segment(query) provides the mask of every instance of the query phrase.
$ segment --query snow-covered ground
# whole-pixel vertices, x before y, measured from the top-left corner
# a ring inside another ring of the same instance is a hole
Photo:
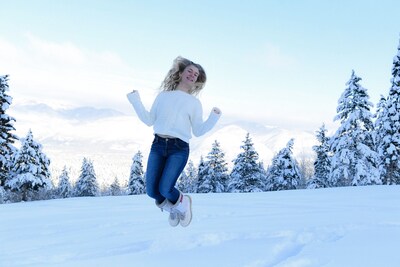
[[[156,267],[181,266],[252,266],[285,266],[390,267],[400,266],[399,244],[400,238],[400,186],[369,186],[310,190],[303,190],[241,194],[193,194],[194,216],[192,223],[188,228],[171,228],[167,221],[167,213],[161,213],[154,205],[153,201],[145,195],[136,196],[77,198],[0,205],[0,266],[96,266],[152,266]]]

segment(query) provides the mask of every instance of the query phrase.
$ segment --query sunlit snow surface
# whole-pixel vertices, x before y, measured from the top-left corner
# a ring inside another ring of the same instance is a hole
[[[156,267],[179,266],[315,266],[362,267],[399,266],[400,256],[398,252],[400,236],[400,186],[355,187],[242,194],[192,194],[194,215],[192,223],[188,228],[171,228],[167,221],[168,214],[157,209],[151,199],[144,195],[136,196],[77,198],[0,205],[0,266],[152,266]]]

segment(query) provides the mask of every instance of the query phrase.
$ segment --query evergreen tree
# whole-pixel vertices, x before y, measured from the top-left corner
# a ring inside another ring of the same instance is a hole
[[[385,184],[400,184],[400,45],[399,43],[397,54],[393,60],[391,87],[389,91],[389,95],[386,100],[382,97],[378,107],[377,119],[375,124],[376,129],[377,151],[380,157],[379,168],[381,180]]]
[[[98,196],[99,194],[99,187],[94,169],[92,161],[88,159],[84,158],[83,161],[81,169],[81,173],[75,185],[74,195],[78,197],[94,196]]]
[[[197,171],[192,160],[189,160],[187,165],[185,169],[180,176],[178,180],[178,188],[181,192],[188,193],[196,193],[198,188]]]
[[[382,166],[381,162],[383,159],[383,151],[380,151],[380,145],[384,143],[384,138],[386,137],[385,126],[385,121],[384,121],[387,116],[386,99],[383,95],[381,95],[377,105],[377,109],[375,114],[374,115],[375,120],[376,118],[374,125],[374,139],[376,147],[376,150],[378,154],[380,162],[379,163],[379,168],[383,167]]]
[[[197,173],[197,184],[196,189],[197,187],[197,193],[206,193],[210,192],[210,189],[212,187],[207,185],[211,184],[211,181],[205,180],[209,178],[209,176],[207,176],[207,170],[205,164],[205,162],[203,156],[202,157],[201,155]],[[201,188],[199,187],[202,186]]]
[[[122,191],[119,181],[117,177],[116,176],[113,182],[110,186],[110,194],[113,196],[117,196],[121,195]]]
[[[266,187],[267,187],[268,180],[267,179],[267,170],[265,169],[263,161],[261,161],[259,162],[260,178],[261,183],[263,186],[262,191],[267,191]]]
[[[142,154],[139,150],[134,156],[133,158],[133,162],[131,168],[129,180],[128,185],[128,189],[129,195],[133,195],[144,194],[145,192],[145,181],[143,175]]]
[[[378,170],[378,155],[375,150],[374,140],[372,132],[373,128],[372,115],[369,109],[373,106],[369,99],[367,90],[360,85],[361,78],[355,75],[353,70],[350,80],[346,83],[347,87],[338,102],[337,115],[334,120],[340,120],[341,124],[335,134],[331,139],[331,149],[333,153],[331,164],[331,171],[328,183],[332,186],[367,185],[381,183]]]
[[[221,149],[219,143],[216,139],[212,145],[212,149],[207,156],[207,160],[204,164],[204,172],[203,183],[199,185],[199,190],[204,193],[212,192],[217,193],[225,192],[227,184],[228,177],[227,170],[227,164],[224,159],[225,155]]]
[[[188,164],[185,171],[187,178],[187,192],[190,193],[196,193],[198,189],[198,185],[197,172],[192,160],[189,160]]]
[[[66,198],[71,197],[72,193],[72,187],[71,185],[69,176],[68,171],[66,166],[64,166],[63,170],[59,178],[58,189],[58,195],[63,198]]]
[[[184,193],[189,193],[189,189],[188,178],[186,174],[185,170],[183,170],[178,179],[177,182],[176,187],[177,185],[178,190]]]
[[[8,82],[8,75],[5,76],[0,76],[0,187],[4,186],[8,177],[10,177],[10,173],[12,162],[12,158],[16,151],[14,144],[17,139],[17,137],[11,132],[15,130],[13,123],[16,120],[5,113],[11,104],[12,98],[6,93],[9,89]]]
[[[50,173],[49,169],[50,161],[42,151],[42,146],[34,140],[32,132],[30,130],[24,140],[20,149],[15,156],[11,171],[11,179],[6,180],[6,187],[14,191],[21,193],[23,202],[28,200],[28,194],[37,191],[41,188],[50,189],[52,184],[50,180]]]
[[[272,164],[267,171],[267,177],[268,181],[267,190],[272,191],[297,189],[300,183],[301,179],[299,167],[293,157],[292,148],[293,150],[294,141],[295,140],[291,139],[284,148],[277,153],[272,160]]]
[[[328,178],[330,174],[330,158],[329,151],[330,153],[329,139],[326,135],[327,130],[323,124],[317,133],[316,138],[320,144],[316,146],[313,146],[313,150],[315,151],[316,155],[316,159],[314,163],[314,174],[307,184],[307,188],[311,189],[320,188],[324,188],[328,187]]]
[[[243,150],[237,157],[234,161],[234,165],[231,173],[229,179],[228,192],[258,192],[263,191],[265,186],[262,179],[262,171],[258,162],[259,156],[255,149],[251,139],[249,133],[247,133],[245,139],[241,148]]]

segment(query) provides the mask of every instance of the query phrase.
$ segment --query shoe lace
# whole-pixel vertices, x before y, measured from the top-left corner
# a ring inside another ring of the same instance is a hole
[[[185,220],[185,217],[186,213],[178,213],[180,220]]]
[[[178,213],[174,212],[171,212],[170,214],[170,218],[173,220],[177,219],[178,217]]]

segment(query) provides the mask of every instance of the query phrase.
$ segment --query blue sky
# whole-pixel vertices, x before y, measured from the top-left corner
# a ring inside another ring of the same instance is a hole
[[[397,15],[399,5],[397,1],[316,1],[287,0],[275,1],[174,1],[73,0],[65,1],[40,0],[26,1],[21,0],[7,1],[0,0],[1,7],[0,26],[0,74],[10,74],[10,92],[15,102],[34,101],[78,106],[83,105],[114,108],[127,113],[133,112],[124,95],[132,89],[140,90],[144,103],[150,105],[155,93],[175,57],[180,55],[202,64],[208,74],[208,82],[200,97],[206,111],[216,105],[221,108],[226,120],[234,118],[252,120],[265,124],[314,131],[324,122],[331,127],[336,111],[337,102],[353,69],[362,79],[361,84],[367,89],[374,105],[381,94],[386,95],[390,86],[392,60],[399,44],[400,22]]]

